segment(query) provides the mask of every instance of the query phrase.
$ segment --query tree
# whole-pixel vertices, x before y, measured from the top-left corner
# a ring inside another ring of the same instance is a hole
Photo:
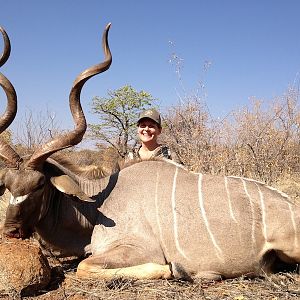
[[[175,106],[170,107],[169,111],[164,117],[164,128],[162,136],[163,142],[171,148],[172,156],[176,158],[177,161],[189,169],[193,171],[209,173],[213,174],[217,173],[215,161],[216,155],[219,150],[217,146],[219,144],[221,124],[213,119],[210,114],[206,105],[196,96],[194,97],[185,97],[183,101]]]
[[[131,86],[127,85],[125,86],[113,91],[108,91],[108,98],[100,97],[94,97],[91,104],[92,112],[99,116],[99,124],[89,124],[90,132],[90,137],[98,141],[97,145],[99,148],[104,145],[109,145],[115,149],[121,157],[125,157],[128,152],[136,145],[136,124],[139,112],[152,106],[155,99],[148,93],[144,91],[136,91]]]
[[[14,143],[18,153],[22,155],[28,152],[32,152],[35,148],[46,142],[56,136],[62,132],[58,125],[56,121],[56,117],[55,113],[51,113],[48,109],[45,113],[41,111],[42,112],[35,112],[29,108],[24,114],[20,121],[16,122],[16,128],[14,132],[13,137]]]

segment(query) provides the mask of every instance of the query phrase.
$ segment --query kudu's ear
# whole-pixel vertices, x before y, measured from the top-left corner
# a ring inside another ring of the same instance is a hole
[[[89,197],[83,192],[79,186],[72,178],[67,175],[63,175],[59,176],[51,177],[51,183],[60,191],[68,195],[77,197],[79,199],[86,202],[95,202],[95,200],[94,200]]]

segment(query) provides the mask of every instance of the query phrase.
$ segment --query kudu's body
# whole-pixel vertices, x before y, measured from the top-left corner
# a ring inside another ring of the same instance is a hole
[[[79,265],[78,273],[83,276],[100,273],[102,268],[119,268],[150,263],[161,265],[171,264],[173,275],[183,276],[183,274],[214,279],[231,278],[242,275],[254,276],[275,270],[278,262],[293,263],[300,262],[300,207],[292,202],[283,194],[261,183],[247,179],[235,177],[212,176],[192,173],[173,163],[162,161],[144,161],[124,169],[117,174],[113,175],[115,184],[108,196],[99,209],[109,223],[103,222],[100,215],[92,236],[92,256]],[[160,276],[168,276],[167,270],[161,271]]]
[[[70,93],[70,107],[75,123],[75,130],[55,139],[37,149],[28,161],[24,162],[8,144],[0,141],[0,153],[8,167],[0,172],[0,190],[8,189],[12,195],[5,222],[4,231],[8,236],[25,237],[29,236],[32,230],[36,230],[48,244],[69,254],[81,255],[91,251],[92,255],[81,262],[78,267],[78,276],[109,278],[120,276],[140,278],[162,278],[198,276],[215,279],[235,277],[241,275],[256,276],[263,271],[271,271],[279,260],[288,263],[300,263],[299,235],[300,231],[300,207],[292,202],[283,194],[258,182],[242,178],[213,176],[192,173],[171,162],[163,161],[147,161],[136,163],[110,176],[102,178],[83,176],[79,168],[73,165],[67,166],[50,158],[53,153],[79,143],[86,129],[85,119],[80,104],[80,92],[83,85],[89,78],[108,69],[111,62],[111,56],[107,42],[108,26],[104,35],[103,43],[106,59],[103,63],[87,70],[78,76]],[[0,72],[0,83],[7,95],[8,103],[7,109],[0,121],[1,132],[7,128],[14,118],[16,110],[16,95],[10,82]],[[9,56],[8,46],[9,40],[2,29],[6,47],[0,60],[1,67]]]

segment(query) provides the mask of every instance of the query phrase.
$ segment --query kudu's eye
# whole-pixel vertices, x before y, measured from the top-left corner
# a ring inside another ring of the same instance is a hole
[[[45,179],[44,177],[40,179],[37,184],[35,188],[32,189],[32,192],[39,190],[43,188],[45,184]]]
[[[34,192],[39,190],[43,188],[44,187],[44,183],[37,185],[36,187],[31,190],[31,192]]]
[[[44,177],[42,177],[37,180],[37,181],[32,183],[28,189],[27,193],[32,193],[37,191],[41,189],[45,186],[45,183],[46,181]]]

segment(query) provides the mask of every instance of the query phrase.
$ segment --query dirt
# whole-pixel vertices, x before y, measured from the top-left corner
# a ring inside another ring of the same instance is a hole
[[[51,269],[46,258],[43,254],[37,242],[35,241],[23,241],[15,239],[4,239],[0,245],[0,293],[9,294],[31,294],[44,288],[50,283],[51,277]]]

